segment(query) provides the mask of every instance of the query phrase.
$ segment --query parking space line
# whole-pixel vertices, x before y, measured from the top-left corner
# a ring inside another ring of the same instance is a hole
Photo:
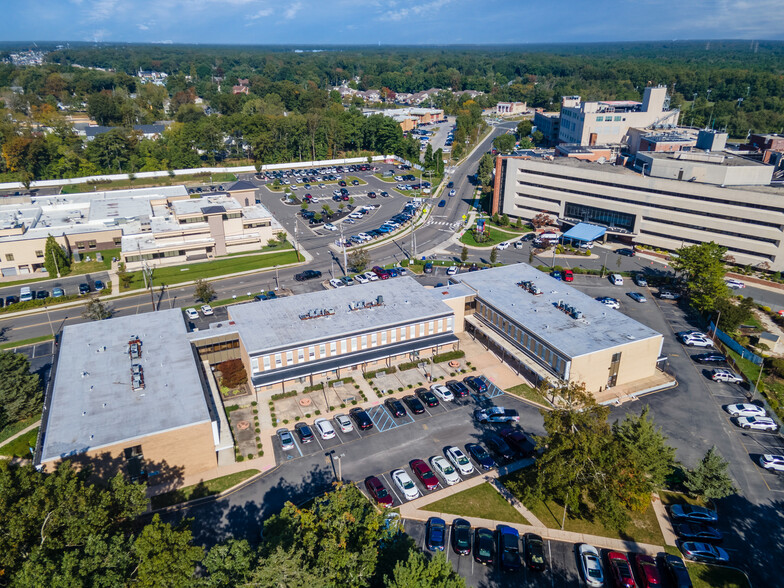
[[[400,497],[395,489],[394,484],[389,482],[386,477],[386,474],[381,474],[381,476],[384,480],[389,486],[390,489],[394,494],[398,500],[399,504],[400,505],[404,504],[404,501],[400,499]]]
[[[324,450],[324,448],[319,438],[319,435],[315,434],[313,436],[314,438],[317,442],[319,446],[322,451]]]
[[[303,453],[299,445],[299,443],[296,439],[294,435],[292,433],[292,439],[294,442],[295,448],[296,448],[298,452],[300,457],[303,457]]]

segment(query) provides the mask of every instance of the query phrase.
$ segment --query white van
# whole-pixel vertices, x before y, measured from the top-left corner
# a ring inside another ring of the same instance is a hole
[[[20,302],[30,301],[33,300],[33,295],[31,290],[30,287],[22,287],[20,290]]]
[[[544,232],[539,235],[538,238],[543,241],[557,242],[559,240],[559,236],[556,233],[552,232]]]
[[[622,286],[624,282],[623,277],[619,274],[611,274],[609,277],[612,284],[618,286]]]

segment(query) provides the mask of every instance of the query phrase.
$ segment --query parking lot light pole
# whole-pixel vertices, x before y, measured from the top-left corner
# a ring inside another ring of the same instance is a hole
[[[753,398],[755,393],[757,393],[759,384],[762,374],[764,367],[764,356],[762,359],[762,363],[760,364],[760,368],[754,389],[752,390],[752,394],[751,398]]]
[[[337,455],[338,465],[338,481],[342,483],[342,459],[347,454],[343,453],[342,453]]]

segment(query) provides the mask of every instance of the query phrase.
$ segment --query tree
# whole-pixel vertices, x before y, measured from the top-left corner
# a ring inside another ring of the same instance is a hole
[[[729,333],[735,331],[740,325],[752,320],[755,303],[752,297],[743,297],[736,303],[733,299],[727,298],[716,301],[715,310],[720,313],[719,320],[719,328]]]
[[[151,522],[145,526],[133,545],[132,554],[138,563],[135,569],[135,586],[154,588],[167,587],[174,588],[194,583],[195,566],[203,556],[203,548],[191,544],[192,536],[187,520],[179,527],[175,528],[160,521],[160,516],[155,514]]]
[[[198,279],[195,285],[194,296],[195,300],[208,303],[215,297],[215,290],[211,284],[202,279]]]
[[[398,561],[395,566],[391,577],[384,577],[384,587],[389,588],[418,588],[422,586],[437,588],[462,588],[466,586],[464,579],[455,572],[452,566],[447,560],[443,552],[437,552],[432,558],[428,558],[420,551],[412,549],[409,553],[408,559],[404,561]]]
[[[613,426],[613,433],[623,449],[628,454],[632,461],[638,463],[650,482],[651,490],[664,484],[666,479],[672,472],[675,459],[675,450],[666,443],[666,438],[649,416],[649,407],[645,406],[639,416],[628,413],[622,423],[616,420]]]
[[[469,254],[468,250],[466,245],[463,245],[461,252],[460,258],[462,263],[464,263],[467,261]]]
[[[737,492],[731,477],[728,472],[728,463],[717,451],[714,445],[705,455],[695,470],[687,470],[684,485],[692,495],[699,497],[705,500],[715,500],[729,496]]]
[[[532,138],[532,142],[536,145],[538,146],[542,144],[544,140],[544,136],[542,132],[538,130],[533,133]]]
[[[82,317],[94,321],[103,320],[111,318],[113,312],[111,308],[101,301],[99,297],[89,299],[84,311],[82,313]]]
[[[491,248],[490,257],[490,262],[491,264],[495,264],[497,260],[497,258],[498,252],[496,247]]]
[[[533,127],[533,123],[529,120],[523,120],[518,123],[516,130],[518,137],[522,138],[530,135]]]
[[[551,225],[553,221],[550,216],[544,213],[539,213],[533,217],[530,222],[532,226],[536,229],[547,226]]]
[[[424,165],[425,169],[433,169],[433,152],[432,145],[428,142],[425,152],[424,159]]]
[[[522,220],[519,216],[516,220],[515,224],[515,228],[520,229],[522,229],[523,225]]]
[[[485,189],[491,186],[494,161],[492,156],[488,153],[485,153],[480,160],[477,173],[477,178]]]
[[[208,573],[205,583],[210,588],[233,588],[237,586],[248,585],[257,562],[257,556],[246,540],[231,539],[224,543],[218,544],[211,548],[201,563]]]
[[[509,216],[505,213],[501,215],[500,221],[500,225],[505,227],[509,225],[510,223]]]
[[[117,273],[119,281],[122,289],[128,289],[133,281],[133,275],[127,271],[125,262],[119,262],[117,268]]]
[[[508,152],[513,150],[515,146],[516,141],[514,135],[508,133],[499,136],[494,139],[493,142],[494,147],[500,152]]]
[[[353,269],[355,272],[360,273],[366,269],[370,262],[370,254],[365,248],[354,248],[348,255],[347,259],[349,268]]]
[[[303,200],[301,203],[301,208],[303,211],[308,209],[309,207],[309,203],[307,200]]]
[[[44,266],[51,278],[67,275],[70,271],[71,258],[65,252],[52,235],[48,235],[45,245]]]
[[[26,356],[22,354],[11,352],[0,351],[0,429],[11,423],[16,422],[31,416],[40,410],[42,402],[42,388],[39,375],[34,373],[30,373],[30,365]]]
[[[729,290],[724,281],[725,268],[723,259],[728,249],[712,242],[683,247],[678,250],[678,257],[672,261],[672,266],[675,271],[681,274],[686,283],[686,291],[689,298],[694,307],[701,312],[710,312],[715,310],[720,301],[729,298]]]

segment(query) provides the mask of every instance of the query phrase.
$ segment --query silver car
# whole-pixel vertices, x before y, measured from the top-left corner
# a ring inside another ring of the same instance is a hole
[[[587,585],[593,587],[600,587],[604,586],[604,576],[600,556],[598,551],[594,546],[587,544],[581,544],[578,549],[583,576]]]
[[[290,431],[286,427],[281,429],[277,430],[277,435],[279,439],[281,444],[281,448],[285,451],[290,450],[295,448],[295,443]]]

